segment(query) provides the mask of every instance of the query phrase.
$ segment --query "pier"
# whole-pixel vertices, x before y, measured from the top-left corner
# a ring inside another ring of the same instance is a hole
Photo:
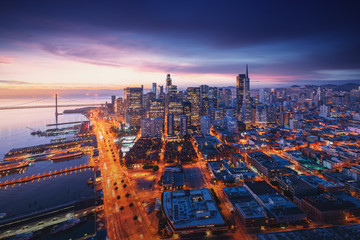
[[[69,122],[59,123],[55,124],[57,123],[51,124],[46,124],[47,127],[52,126],[63,125],[74,124],[78,124],[84,122],[90,122],[88,121],[75,121],[73,122]]]
[[[57,175],[65,173],[79,170],[87,168],[91,168],[94,166],[90,164],[85,164],[87,165],[76,166],[71,168],[67,168],[59,170],[52,172],[53,171],[47,172],[49,173],[35,175],[19,179],[9,181],[1,182],[0,183],[0,187],[5,186],[11,185],[19,183],[20,184],[22,183],[31,181],[42,178],[50,177],[54,175]]]

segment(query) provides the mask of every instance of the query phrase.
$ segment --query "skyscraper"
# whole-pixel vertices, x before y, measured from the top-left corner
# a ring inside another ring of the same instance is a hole
[[[180,121],[180,136],[183,137],[187,134],[187,115],[182,115]]]
[[[145,138],[152,137],[160,137],[162,136],[163,120],[162,118],[147,118],[141,120],[141,137]]]
[[[169,88],[172,84],[172,80],[169,73],[168,75],[167,73],[166,84],[166,94],[167,92],[168,94]]]
[[[187,90],[187,99],[191,104],[191,125],[196,126],[200,124],[200,101],[200,88],[198,87],[188,87]]]
[[[140,88],[125,88],[124,91],[124,99],[126,114],[126,122],[131,126],[141,127],[140,126],[143,113],[143,86]]]
[[[243,102],[244,94],[245,75],[246,74],[239,74],[236,79],[236,97],[238,101],[238,107],[237,111],[240,115],[241,111]],[[241,119],[240,116],[239,118]]]
[[[155,94],[156,97],[157,89],[157,83],[152,83],[152,92],[156,93]]]
[[[188,101],[184,101],[183,103],[182,101],[183,109],[183,114],[187,116],[187,128],[189,129],[191,126],[191,103]]]
[[[210,133],[210,126],[211,128],[210,118],[206,116],[201,116],[201,131],[203,135],[209,135]]]
[[[170,113],[168,114],[167,115],[167,133],[169,136],[173,136],[175,134],[174,129],[174,115]]]
[[[246,72],[244,80],[244,84],[243,99],[241,106],[242,110],[242,120],[247,126],[251,124],[252,119],[251,112],[250,93],[250,80],[248,74],[248,65],[246,65]]]

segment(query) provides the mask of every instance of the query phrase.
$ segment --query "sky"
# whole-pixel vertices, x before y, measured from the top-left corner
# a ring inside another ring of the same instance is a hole
[[[235,86],[236,75],[245,72],[245,64],[249,64],[249,72],[252,88],[275,87],[310,84],[336,83],[360,80],[360,15],[355,1],[229,1],[194,0],[190,1],[90,1],[56,1],[35,1],[3,0],[0,4],[0,94],[15,94],[21,91],[49,91],[55,89],[119,89],[129,86],[143,86],[150,89],[151,83],[165,84],[166,73],[170,73],[174,83],[179,89],[204,84],[212,86]]]

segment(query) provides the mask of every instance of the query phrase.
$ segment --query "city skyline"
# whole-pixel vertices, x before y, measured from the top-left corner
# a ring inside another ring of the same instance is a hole
[[[231,2],[227,5],[221,5],[210,1],[193,3],[145,3],[138,5],[131,3],[96,4],[89,2],[85,5],[80,1],[70,5],[65,3],[51,4],[44,2],[34,4],[26,2],[2,2],[0,27],[2,34],[0,41],[0,88],[3,93],[12,91],[16,95],[15,89],[31,90],[40,89],[119,89],[129,86],[138,86],[144,84],[145,88],[150,88],[153,82],[163,84],[165,74],[170,73],[180,89],[188,86],[205,84],[218,87],[234,86],[234,76],[243,73],[243,66],[248,63],[251,68],[252,88],[273,87],[287,87],[295,84],[334,83],[359,81],[360,77],[358,51],[359,34],[355,29],[359,17],[351,5],[318,2],[309,4],[305,3],[263,3],[259,6],[248,3]]]

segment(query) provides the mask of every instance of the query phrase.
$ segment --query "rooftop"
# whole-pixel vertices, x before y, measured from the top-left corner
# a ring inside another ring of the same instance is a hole
[[[209,190],[209,189],[204,188],[202,189],[196,189],[176,191],[167,191],[163,193],[163,204],[164,210],[168,218],[174,227],[175,228],[183,228],[199,226],[214,225],[221,225],[225,223],[219,211],[216,206]]]

